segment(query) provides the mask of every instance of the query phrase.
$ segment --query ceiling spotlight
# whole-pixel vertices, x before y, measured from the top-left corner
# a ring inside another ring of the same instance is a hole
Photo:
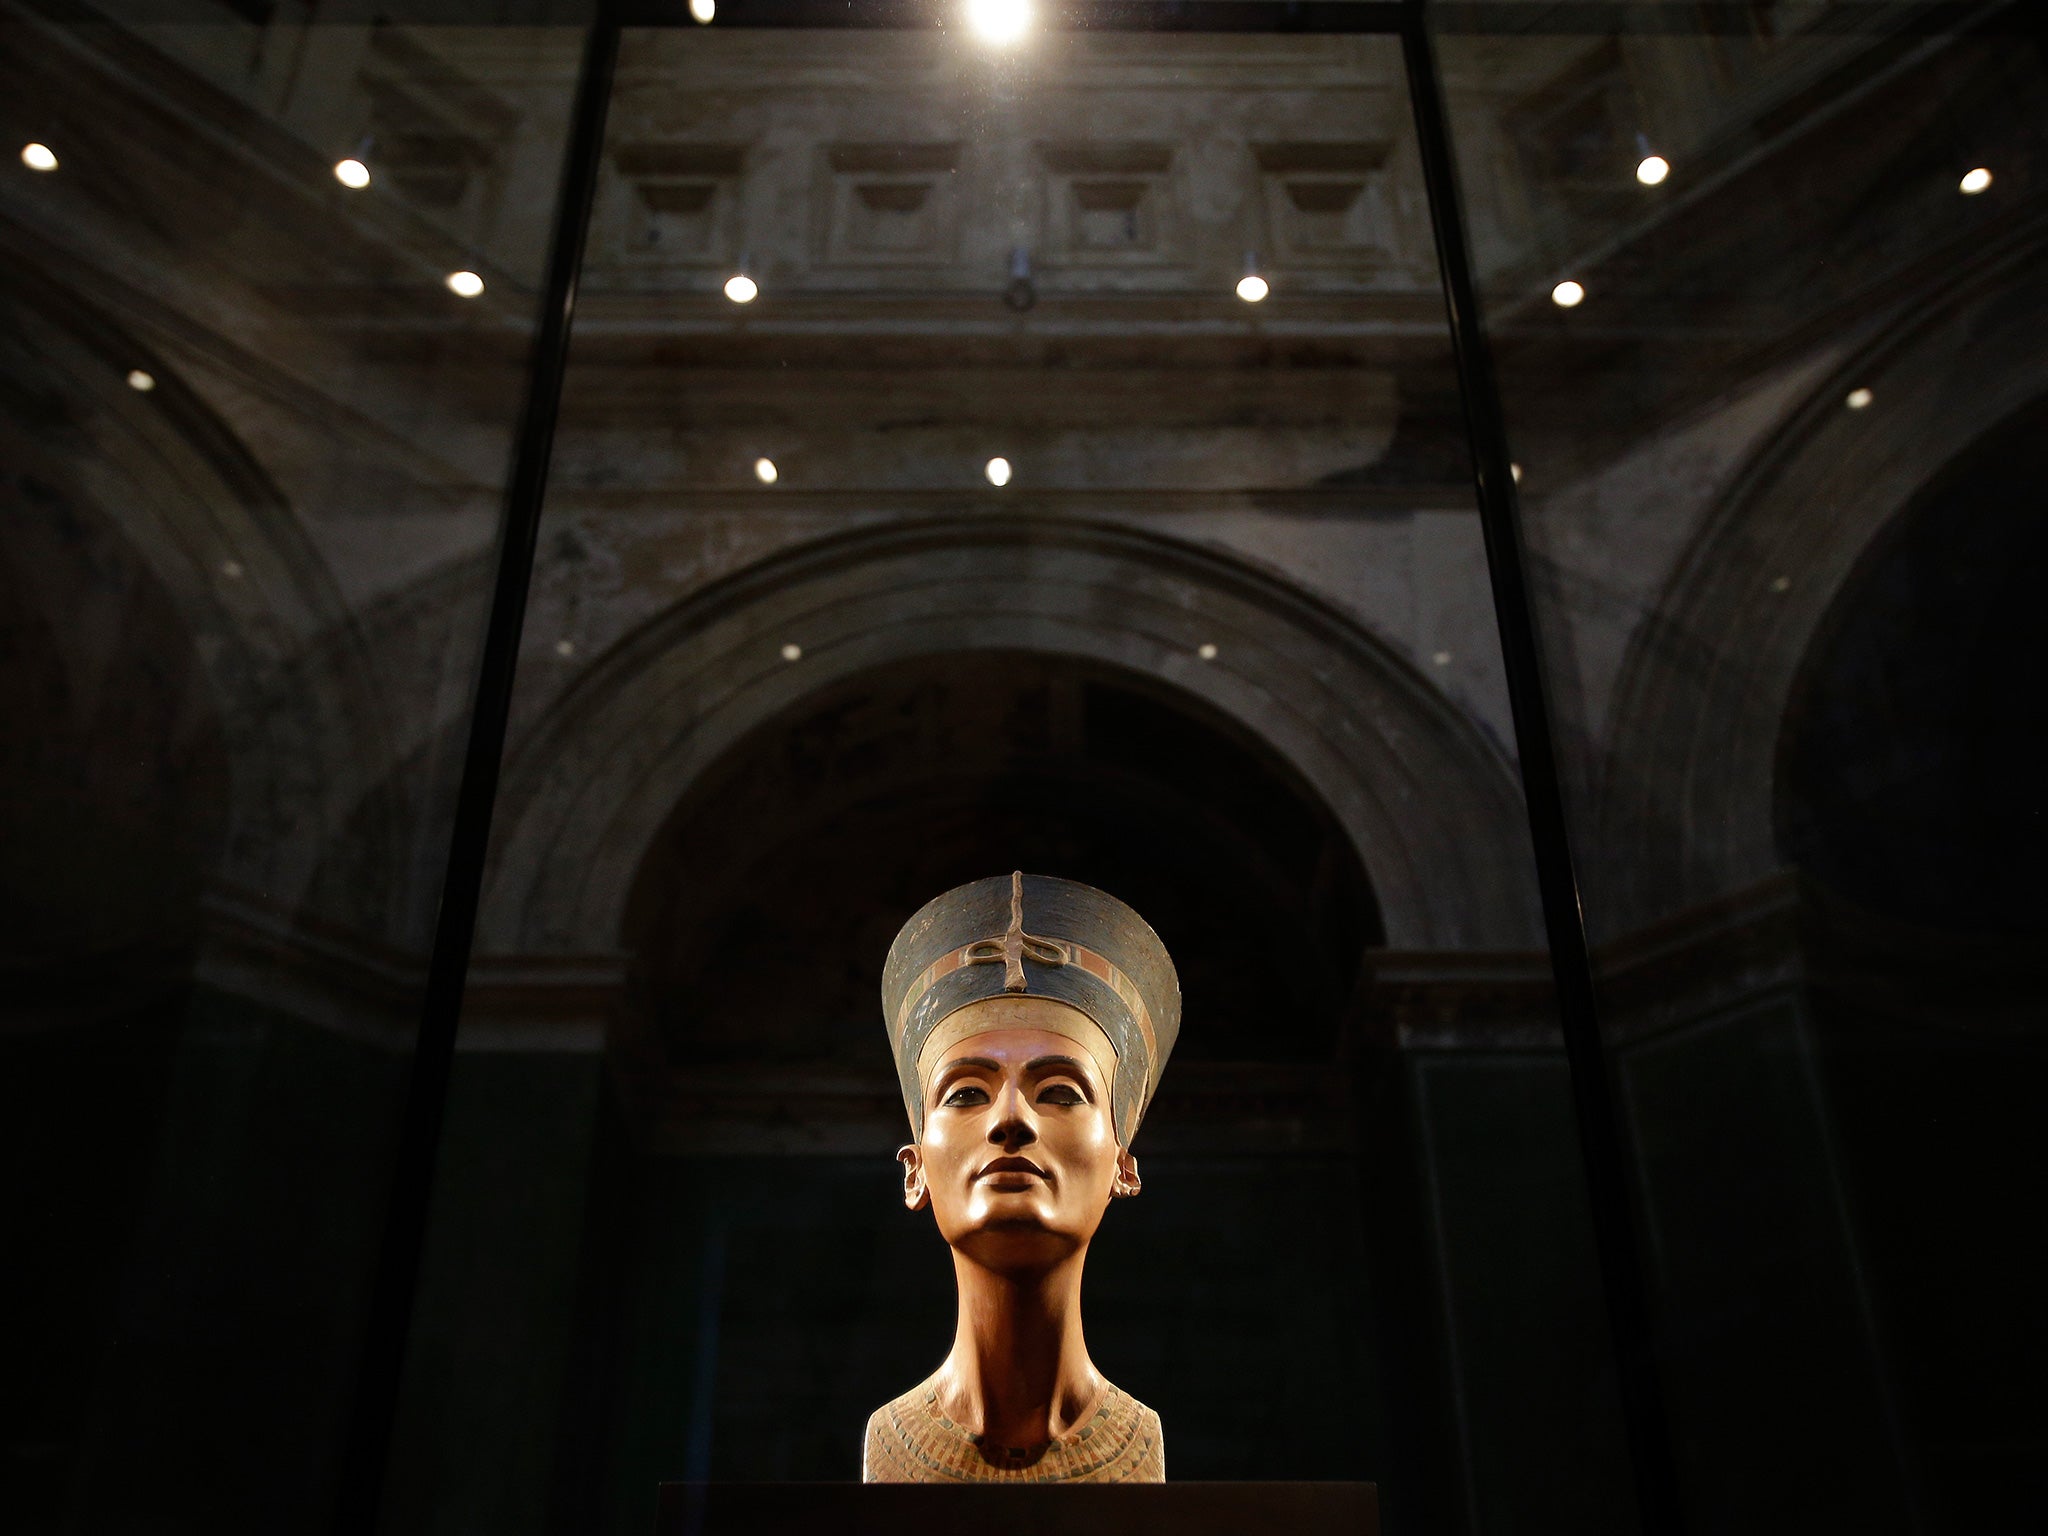
[[[25,145],[20,152],[22,163],[30,169],[39,172],[54,171],[58,166],[58,160],[54,152],[47,146],[38,142],[32,142]]]
[[[1959,181],[1959,191],[1966,195],[1975,195],[1987,190],[1992,183],[1992,173],[1986,168],[1980,166],[1969,170]]]
[[[466,269],[449,273],[444,279],[445,285],[452,293],[464,298],[472,298],[482,295],[485,286],[482,278],[474,272]]]
[[[785,643],[780,649],[780,656],[787,662],[794,662],[800,660],[803,654],[801,646],[795,643]]]
[[[716,13],[716,0],[689,0],[688,9],[691,16],[700,24],[709,24],[714,20]]]
[[[1243,273],[1235,288],[1236,294],[1243,302],[1255,304],[1261,302],[1267,297],[1270,290],[1267,280],[1259,273],[1256,252],[1249,250],[1245,252]]]
[[[334,161],[334,179],[344,186],[359,192],[370,184],[370,168],[361,161],[352,159]]]
[[[1846,395],[1844,403],[1850,410],[1863,410],[1873,402],[1873,393],[1868,387],[1857,387]]]
[[[1670,172],[1669,162],[1654,150],[1647,135],[1638,130],[1634,136],[1638,159],[1635,171],[1636,180],[1643,186],[1656,186],[1665,181]]]
[[[757,459],[753,467],[757,480],[764,484],[775,484],[779,477],[779,471],[772,460],[764,456]]]
[[[143,369],[133,369],[126,374],[126,381],[130,388],[138,392],[149,392],[155,388],[157,381],[153,375]]]
[[[1032,18],[1032,10],[1029,0],[965,0],[965,15],[970,29],[986,42],[999,45],[1007,45],[1020,39],[1028,28]]]
[[[1214,661],[1218,654],[1218,647],[1212,643],[1203,643],[1198,647],[1197,654],[1202,661]]]
[[[1551,297],[1555,305],[1564,308],[1570,308],[1579,305],[1585,298],[1585,289],[1578,281],[1567,279],[1556,284],[1551,291]]]
[[[985,476],[990,484],[997,487],[1007,486],[1012,477],[1012,466],[1006,458],[998,456],[988,460],[985,466]]]
[[[751,302],[757,297],[759,290],[757,283],[742,269],[729,277],[723,286],[723,293],[732,303],[743,305]]]

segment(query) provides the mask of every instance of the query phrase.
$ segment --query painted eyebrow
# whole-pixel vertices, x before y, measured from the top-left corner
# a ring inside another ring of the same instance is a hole
[[[1083,1090],[1093,1096],[1085,1067],[1079,1059],[1066,1054],[1049,1054],[1030,1059],[1023,1070],[1029,1075],[1048,1068],[1065,1068],[1079,1080]],[[947,1087],[963,1069],[976,1068],[1000,1074],[1003,1069],[1001,1063],[986,1057],[963,1057],[947,1062],[934,1083],[934,1092]]]
[[[936,1096],[948,1090],[958,1078],[971,1069],[978,1069],[1000,1075],[1001,1065],[993,1059],[984,1057],[965,1057],[945,1062],[933,1079],[931,1092]]]
[[[1080,1089],[1091,1103],[1096,1101],[1096,1089],[1092,1086],[1087,1070],[1079,1059],[1071,1056],[1058,1054],[1037,1057],[1027,1063],[1025,1068],[1026,1074],[1033,1074],[1045,1068],[1064,1068],[1075,1080]]]

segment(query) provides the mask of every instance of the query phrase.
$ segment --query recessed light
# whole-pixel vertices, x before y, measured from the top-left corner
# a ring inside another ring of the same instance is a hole
[[[785,643],[780,649],[780,656],[787,662],[794,662],[800,660],[803,654],[802,647],[795,643]]]
[[[1237,296],[1245,302],[1255,304],[1261,302],[1269,293],[1269,284],[1264,277],[1256,273],[1248,273],[1237,282],[1235,290]]]
[[[689,0],[688,9],[694,20],[701,24],[709,24],[714,20],[716,12],[716,0]]]
[[[23,164],[33,171],[47,172],[57,170],[59,162],[56,155],[49,147],[39,142],[30,142],[21,149],[20,156]]]
[[[1212,643],[1203,643],[1198,647],[1197,654],[1202,661],[1213,661],[1218,656],[1218,647]]]
[[[757,459],[753,467],[757,479],[764,484],[775,484],[779,477],[779,471],[772,460],[764,456]]]
[[[744,305],[751,302],[757,297],[759,290],[757,283],[743,270],[728,278],[723,287],[724,294],[732,303]]]
[[[1992,174],[1986,167],[1976,167],[1964,174],[1959,183],[1959,190],[1966,195],[1976,195],[1988,189],[1993,180]]]
[[[156,387],[157,382],[154,376],[148,372],[139,368],[130,370],[126,376],[126,381],[130,388],[138,392],[150,392]]]
[[[1017,41],[1029,27],[1032,17],[1032,10],[1029,0],[966,0],[965,13],[969,28],[985,41],[1001,45]]]
[[[1874,399],[1873,393],[1868,387],[1859,387],[1851,390],[1845,397],[1844,403],[1850,410],[1861,410],[1867,408]]]
[[[368,167],[360,160],[352,157],[340,160],[333,166],[333,173],[338,182],[351,189],[362,189],[369,185],[371,178]]]
[[[485,287],[483,280],[477,273],[465,269],[449,273],[444,280],[446,287],[456,295],[466,298],[473,298],[481,295]]]
[[[1584,288],[1578,281],[1567,279],[1556,284],[1551,291],[1551,298],[1557,306],[1565,308],[1577,307],[1587,295]]]
[[[1657,186],[1668,178],[1671,169],[1668,161],[1655,153],[1644,156],[1638,163],[1635,174],[1639,183],[1646,186]]]
[[[998,456],[988,460],[985,466],[985,476],[990,484],[997,487],[1007,486],[1012,477],[1012,466],[1006,458]]]

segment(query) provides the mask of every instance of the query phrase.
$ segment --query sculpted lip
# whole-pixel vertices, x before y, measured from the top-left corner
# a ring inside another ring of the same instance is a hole
[[[1011,1155],[994,1159],[977,1173],[976,1178],[980,1179],[1005,1174],[1016,1175],[1021,1174],[1047,1177],[1044,1170],[1026,1158]]]

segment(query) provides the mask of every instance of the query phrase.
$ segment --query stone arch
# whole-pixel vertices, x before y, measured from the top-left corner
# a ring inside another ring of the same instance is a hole
[[[379,682],[383,759],[336,787],[347,795],[344,811],[305,886],[306,903],[326,920],[341,923],[365,937],[423,952],[430,939],[442,887],[452,809],[467,743],[472,699],[469,671],[446,665],[448,650],[479,642],[488,620],[496,551],[453,559],[354,611],[343,625],[322,635],[304,655],[308,668],[346,667],[353,658],[370,667]]]
[[[1085,659],[1179,688],[1265,743],[1326,805],[1353,844],[1378,896],[1387,942],[1398,948],[1528,948],[1541,941],[1515,773],[1474,724],[1402,659],[1337,609],[1231,556],[1143,532],[1085,521],[957,518],[862,529],[812,543],[706,588],[621,641],[523,738],[507,766],[480,933],[482,947],[502,953],[612,953],[621,944],[628,891],[647,849],[686,790],[735,743],[818,687],[899,658],[966,649],[1035,652]],[[801,646],[800,662],[783,660],[783,646]]]
[[[2048,339],[2048,299],[2023,274],[2042,254],[2035,248],[1985,263],[1912,327],[1884,328],[1825,379],[1752,460],[1688,549],[1632,642],[1615,689],[1611,743],[1596,784],[1594,858],[1590,861],[1588,919],[1601,939],[1768,877],[1781,866],[1773,812],[1780,729],[1801,664],[1837,595],[1875,537],[1992,425],[2042,406]],[[1843,397],[1854,386],[1873,390],[1871,408],[1845,412]]]

